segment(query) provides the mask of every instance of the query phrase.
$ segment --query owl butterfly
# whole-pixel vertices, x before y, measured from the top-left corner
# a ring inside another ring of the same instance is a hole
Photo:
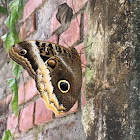
[[[24,67],[28,72],[31,77],[35,79],[37,89],[39,92],[47,108],[51,110],[56,114],[58,114],[69,111],[76,102],[78,98],[78,96],[80,92],[82,81],[82,74],[81,63],[80,58],[75,48],[71,47],[72,48],[66,48],[60,45],[48,42],[40,41],[35,41],[24,41],[14,45],[14,46],[10,47],[9,52],[9,54],[10,58],[16,62]]]

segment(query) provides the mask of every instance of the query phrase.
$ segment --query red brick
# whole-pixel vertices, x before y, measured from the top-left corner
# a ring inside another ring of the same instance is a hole
[[[18,99],[18,104],[20,105],[24,103],[25,102],[29,101],[30,100],[38,94],[38,92],[36,88],[36,85],[34,79],[33,80],[32,78],[28,80],[24,83],[26,84],[23,84],[19,87],[18,92],[18,96],[19,94]],[[24,90],[25,88],[25,92]]]
[[[77,24],[77,20],[78,18],[79,24],[80,22],[80,15],[77,17],[77,19],[74,19],[72,20],[69,28],[64,32],[60,35],[60,39],[59,44],[65,46],[66,47],[71,46],[75,43],[80,39],[80,28],[78,22]]]
[[[19,124],[19,130],[21,131],[25,131],[33,127],[34,126],[33,123],[34,107],[34,103],[32,103],[26,107],[22,110],[20,111],[20,115],[19,119],[20,117]]]
[[[19,36],[20,40],[23,41],[27,36],[26,28],[27,24],[27,22],[26,20],[22,26],[21,25]]]
[[[29,0],[27,4],[25,5],[23,13],[23,21],[25,21],[34,11],[39,5],[41,5],[44,0]]]
[[[87,28],[87,14],[88,13],[84,12],[84,36],[86,36]]]
[[[36,85],[34,79],[30,78],[32,79],[27,80],[27,82],[25,84],[25,100],[26,102],[30,100],[38,94],[38,92],[36,88]]]
[[[51,24],[50,31],[51,33],[57,29],[61,24],[59,22],[56,18],[57,10],[53,13],[53,15],[51,19]]]
[[[18,105],[20,105],[24,103],[25,101],[24,87],[24,84],[22,84],[18,89]]]
[[[48,121],[52,120],[52,111],[47,109],[43,100],[41,98],[36,100],[35,113],[35,124],[37,125]]]
[[[26,28],[27,36],[31,33],[35,31],[35,13],[30,14],[32,15],[27,19],[27,27]]]
[[[23,72],[23,76],[25,80],[28,76],[29,78],[29,75],[27,71],[26,70]]]
[[[67,4],[73,9],[73,13],[75,13],[81,9],[87,1],[88,0],[67,0]]]
[[[84,45],[83,47],[84,44],[82,43],[76,46],[75,47],[80,56],[81,61],[82,71],[84,72],[86,65],[86,59],[84,51],[84,47],[83,49]]]
[[[18,126],[17,128],[18,124],[18,117],[17,117],[13,114],[9,116],[7,120],[7,131],[9,129],[11,132],[12,133],[18,132]]]
[[[86,100],[83,93],[81,95],[81,109],[83,110],[84,105],[86,104]]]
[[[73,14],[83,7],[83,5],[88,1],[86,0],[73,0],[73,2],[72,4],[72,0],[67,0],[66,2],[73,10]],[[60,25],[59,21],[56,19],[56,15],[58,10],[56,10],[53,15],[51,19],[51,33],[59,27]]]
[[[10,102],[12,98],[12,94],[9,94],[6,98],[5,103],[6,101],[6,105],[8,105]]]
[[[19,34],[20,38],[21,41],[25,39],[28,35],[34,31],[35,31],[35,13],[33,13],[27,18],[29,19],[25,19],[27,20],[23,22],[25,23],[21,26],[20,31],[20,36]]]
[[[83,7],[83,5],[88,1],[86,0],[80,0],[80,2],[76,0],[73,0],[73,4],[72,5],[72,0],[68,0],[67,3],[73,10],[73,13],[77,12],[79,9]],[[56,16],[58,10],[56,10],[53,15],[51,19],[51,33],[54,31],[61,25],[57,19]],[[80,21],[78,21],[79,23],[80,25]]]
[[[49,42],[56,43],[57,43],[57,40],[58,36],[56,35],[51,36],[47,41]]]

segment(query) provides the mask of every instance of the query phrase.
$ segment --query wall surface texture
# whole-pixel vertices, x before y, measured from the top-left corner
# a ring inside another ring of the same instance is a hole
[[[140,68],[140,14],[138,14],[140,11],[140,0],[89,0],[87,6],[87,37],[84,44],[85,52],[87,60],[87,66],[85,72],[85,90],[86,104],[83,109],[82,122],[87,136],[87,140],[140,140],[140,116],[139,118],[140,110]]]
[[[64,114],[55,116],[52,111],[46,109],[44,103],[40,97],[35,85],[35,81],[28,75],[27,71],[23,71],[20,78],[18,82],[19,87],[18,91],[18,95],[19,113],[17,119],[11,109],[10,103],[12,98],[12,95],[7,85],[6,80],[13,77],[11,72],[12,68],[11,61],[6,52],[0,39],[0,138],[2,138],[3,132],[8,129],[11,130],[13,137],[18,140],[57,140],[85,140],[86,138],[81,121],[81,111],[85,103],[85,99],[83,93],[77,102],[69,112]],[[66,47],[70,46],[74,46],[81,55],[81,59],[83,64],[83,74],[86,62],[83,48],[83,39],[86,33],[86,5],[87,0],[25,0],[24,3],[23,17],[20,20],[17,26],[17,30],[19,31],[20,40],[41,40],[48,41],[61,44]],[[63,28],[56,18],[56,15],[59,5],[66,2],[73,10],[73,15],[72,20],[68,29],[64,31],[57,29]],[[6,16],[0,15],[0,37],[8,31],[4,23]],[[59,37],[57,34],[59,30]],[[83,77],[83,84],[84,82],[84,75]]]

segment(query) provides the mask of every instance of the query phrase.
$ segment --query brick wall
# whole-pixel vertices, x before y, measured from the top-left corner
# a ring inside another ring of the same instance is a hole
[[[2,95],[0,99],[0,138],[5,129],[10,129],[15,139],[23,140],[22,139],[26,140],[30,139],[31,140],[39,139],[40,140],[44,139],[61,140],[77,140],[75,139],[86,140],[85,136],[81,122],[81,111],[85,103],[83,92],[83,86],[82,84],[81,97],[69,112],[59,115],[54,116],[53,112],[47,109],[46,108],[44,103],[40,97],[35,85],[35,81],[27,75],[29,74],[25,70],[19,81],[19,90],[18,88],[19,99],[18,103],[19,105],[19,114],[16,119],[14,115],[11,110],[10,103],[12,97],[10,92],[8,91],[5,83],[5,87],[6,93],[4,96],[4,91],[2,91]],[[70,25],[68,29],[64,32],[60,34],[59,39],[59,44],[67,47],[74,45],[78,52],[81,53],[81,58],[83,65],[82,69],[84,74],[84,70],[86,61],[83,49],[83,39],[86,33],[86,4],[87,0],[70,0],[26,0],[23,13],[23,17],[19,24],[20,26],[19,35],[21,40],[30,40],[28,39],[36,40],[34,39],[49,41],[57,43],[58,36],[55,34],[51,34],[58,29],[61,25],[56,18],[57,9],[59,5],[65,2],[73,9],[74,16],[73,17]],[[10,67],[8,72],[8,77],[1,76],[3,79],[11,76],[11,63],[9,63],[9,59],[7,55],[6,55],[3,50],[2,55],[3,53],[8,60],[6,62],[3,60],[5,65],[4,66]],[[83,78],[83,85],[84,83],[84,76]]]

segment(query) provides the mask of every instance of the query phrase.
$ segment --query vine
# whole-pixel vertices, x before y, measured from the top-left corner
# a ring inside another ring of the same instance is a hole
[[[19,42],[20,42],[18,35],[18,33],[16,31],[16,24],[18,20],[19,18],[20,20],[22,9],[23,11],[23,0],[13,0],[9,3],[9,7],[7,10],[7,8],[3,6],[0,6],[0,13],[7,14],[8,12],[7,12],[8,10],[9,9],[9,15],[5,22],[4,22],[8,28],[9,29],[8,33],[7,33],[1,37],[4,43],[5,49],[8,53],[9,48],[15,44]],[[11,103],[12,109],[16,117],[17,117],[18,113],[18,89],[17,80],[19,79],[19,75],[22,69],[23,68],[14,62],[12,62],[13,65],[12,72],[14,76],[14,78],[8,79],[7,82],[11,92],[12,92],[13,96],[12,97],[12,101]],[[5,130],[2,140],[11,140],[13,139],[10,131],[11,130],[7,130],[6,132]],[[6,0],[1,1],[7,3],[7,0]]]

